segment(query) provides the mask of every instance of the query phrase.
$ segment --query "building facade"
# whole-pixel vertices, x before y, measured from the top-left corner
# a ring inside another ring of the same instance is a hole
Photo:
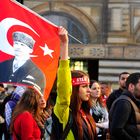
[[[57,25],[61,25],[68,29],[70,41],[69,54],[72,60],[71,65],[72,69],[82,69],[88,71],[91,79],[102,81],[107,81],[115,84],[118,80],[118,73],[125,71],[132,72],[136,72],[140,70],[140,45],[139,47],[140,41],[140,0],[79,0],[24,0],[24,5],[25,5],[45,18],[51,21]]]

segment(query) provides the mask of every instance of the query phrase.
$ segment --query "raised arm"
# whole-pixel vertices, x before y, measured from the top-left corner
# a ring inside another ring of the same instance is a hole
[[[72,92],[71,77],[71,73],[69,64],[68,55],[68,33],[66,29],[62,27],[60,27],[58,31],[60,37],[61,43],[60,50],[61,48],[61,53],[60,58],[58,71],[57,76],[57,96],[56,103],[54,107],[54,112],[55,114],[58,118],[61,123],[63,123],[63,126],[64,128],[68,120],[69,115],[69,111],[70,99]]]
[[[63,60],[67,60],[68,58],[68,33],[66,29],[61,26],[60,25],[59,30],[58,32],[60,37],[61,43],[61,50],[60,59]]]

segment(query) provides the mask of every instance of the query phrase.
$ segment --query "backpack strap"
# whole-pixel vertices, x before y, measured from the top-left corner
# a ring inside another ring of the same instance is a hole
[[[138,122],[140,121],[139,116],[140,116],[139,113],[140,115],[140,110],[130,97],[123,95],[121,96],[123,96],[122,99],[128,100],[131,104],[134,110],[135,115],[137,123]]]
[[[71,128],[73,121],[72,113],[73,112],[69,111],[69,117],[68,121],[64,130],[61,138],[59,139],[61,140],[65,140]]]
[[[130,102],[132,106],[135,111],[136,112],[140,112],[140,110],[132,100],[131,98],[125,95],[121,95],[117,100],[123,99],[129,101]]]

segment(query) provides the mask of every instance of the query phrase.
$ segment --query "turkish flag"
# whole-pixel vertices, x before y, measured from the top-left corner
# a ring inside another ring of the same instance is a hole
[[[13,33],[18,31],[21,32],[25,33],[32,37],[35,42],[34,44],[33,51],[30,55],[31,60],[45,76],[45,86],[43,87],[44,95],[45,99],[49,98],[48,97],[54,82],[58,65],[58,61],[60,52],[60,42],[58,34],[58,27],[52,23],[43,18],[23,5],[13,0],[4,0],[4,1],[0,3],[0,62],[1,64],[6,61],[13,59],[14,59],[15,55],[13,44],[13,36],[12,38]],[[24,76],[22,80],[14,81],[10,80],[6,81],[1,79],[2,75],[0,78],[0,82],[10,82],[18,84],[26,83],[26,82],[35,85],[43,85],[43,80],[42,82],[41,80],[39,84],[37,84],[32,81],[36,78],[31,74],[34,72],[30,67],[30,72],[33,72],[30,74],[26,74],[26,80]],[[8,74],[8,69],[11,69],[9,63],[9,68],[4,69],[6,70]],[[23,71],[16,77],[23,77],[20,75],[24,72]],[[0,73],[4,73],[2,72],[2,68],[0,68]],[[38,76],[38,73],[34,74]],[[29,79],[32,79],[30,83]]]

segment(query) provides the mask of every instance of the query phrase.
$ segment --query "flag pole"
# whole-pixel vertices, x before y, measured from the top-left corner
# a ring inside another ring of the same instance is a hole
[[[22,4],[25,3],[23,1],[25,0],[15,0]]]
[[[85,44],[73,36],[69,34],[67,35],[69,36],[81,44]]]

